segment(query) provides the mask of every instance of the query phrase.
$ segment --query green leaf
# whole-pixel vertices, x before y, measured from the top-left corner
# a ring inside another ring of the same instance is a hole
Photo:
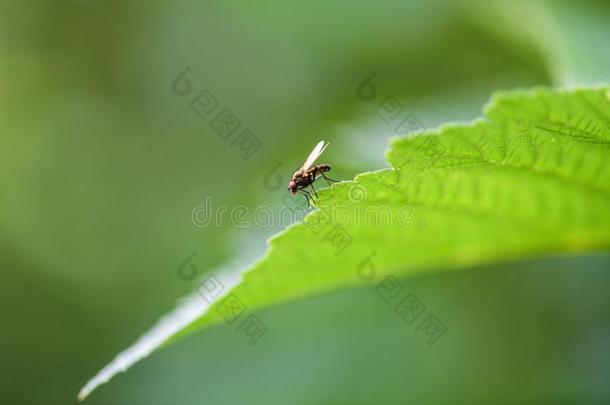
[[[610,92],[606,89],[587,89],[571,91],[536,89],[532,91],[496,95],[485,109],[485,117],[470,124],[452,124],[422,135],[394,139],[387,157],[393,168],[359,175],[353,181],[338,183],[319,192],[318,209],[307,216],[304,222],[288,228],[271,239],[266,255],[242,274],[243,281],[235,274],[225,280],[236,287],[230,292],[251,312],[262,307],[345,288],[380,282],[386,276],[404,277],[412,274],[513,260],[541,254],[590,251],[610,248]],[[200,328],[223,322],[221,298],[209,310],[202,298],[195,296],[154,329],[159,333],[146,336],[120,355],[82,390],[81,398],[120,371],[124,370],[159,346]],[[184,307],[197,307],[186,317]]]

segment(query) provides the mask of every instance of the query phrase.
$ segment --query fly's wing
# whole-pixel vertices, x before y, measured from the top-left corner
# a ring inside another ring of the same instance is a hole
[[[317,159],[322,153],[328,145],[328,143],[324,144],[326,143],[324,141],[320,141],[314,148],[303,164],[302,169],[306,171],[310,169],[313,165]]]

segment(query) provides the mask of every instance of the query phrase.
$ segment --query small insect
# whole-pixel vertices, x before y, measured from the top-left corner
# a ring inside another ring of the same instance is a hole
[[[308,203],[313,199],[310,193],[305,189],[310,186],[316,198],[319,198],[313,184],[318,177],[321,176],[329,182],[339,182],[326,176],[325,173],[331,170],[330,165],[326,164],[314,165],[315,162],[329,144],[321,140],[314,148],[301,167],[293,174],[290,182],[289,183],[288,189],[294,196],[298,191],[307,197]]]

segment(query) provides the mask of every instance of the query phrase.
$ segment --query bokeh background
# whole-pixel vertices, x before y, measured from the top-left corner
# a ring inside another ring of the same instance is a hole
[[[260,254],[276,227],[241,229],[224,220],[220,226],[196,227],[191,220],[192,209],[211,197],[214,206],[282,206],[286,190],[272,187],[264,181],[278,164],[285,182],[318,139],[331,141],[325,156],[336,178],[350,179],[358,172],[386,167],[383,153],[394,130],[378,117],[374,109],[385,97],[394,96],[426,127],[476,118],[493,91],[542,86],[577,86],[607,83],[610,76],[610,4],[604,1],[554,1],[476,2],[454,1],[317,1],[304,2],[193,1],[3,0],[0,7],[0,299],[3,323],[0,341],[0,404],[71,404],[84,383],[195,287],[177,276],[177,266],[194,251],[201,272]],[[92,394],[87,404],[152,404],[603,403],[610,403],[610,255],[602,253],[579,256],[542,257],[523,262],[403,280],[445,322],[448,332],[431,347],[399,318],[370,288],[353,289],[261,311],[270,332],[252,348],[232,328],[218,325],[158,352]],[[174,94],[171,83],[187,66],[194,91],[207,89],[262,141],[262,146],[249,160],[210,127],[211,117],[202,118],[189,107],[189,98]],[[372,73],[377,94],[371,102],[358,97],[357,88]]]

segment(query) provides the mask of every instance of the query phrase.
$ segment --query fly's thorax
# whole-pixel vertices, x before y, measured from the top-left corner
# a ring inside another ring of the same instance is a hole
[[[293,173],[292,178],[293,180],[304,176],[307,173],[301,168],[299,169]]]
[[[296,178],[296,182],[299,186],[300,187],[305,187],[311,184],[314,180],[314,176],[312,172],[307,172],[301,177]]]

